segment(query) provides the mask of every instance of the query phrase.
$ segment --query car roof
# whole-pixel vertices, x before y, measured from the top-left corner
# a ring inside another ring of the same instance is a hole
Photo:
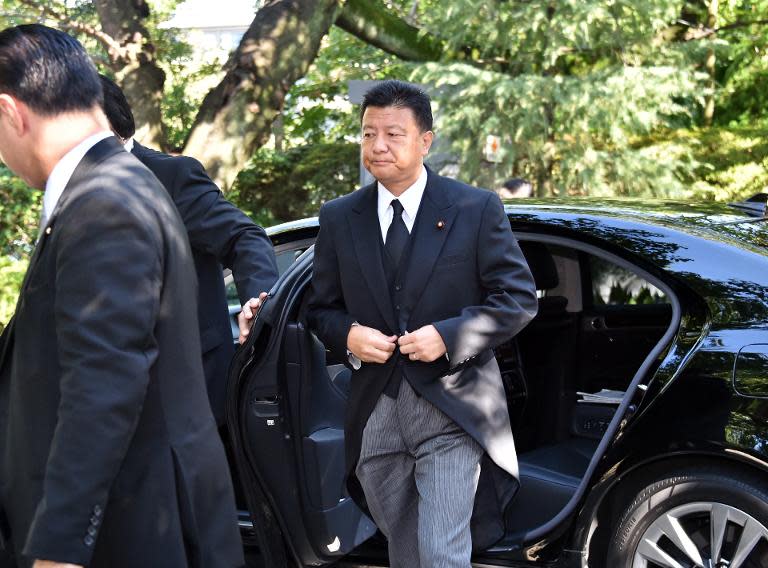
[[[555,224],[566,219],[592,219],[607,222],[614,220],[677,231],[712,241],[717,241],[764,255],[768,255],[768,218],[756,218],[745,212],[722,203],[713,202],[633,199],[559,198],[553,200],[535,199],[505,199],[506,212],[514,222],[523,223],[527,220],[538,223]]]

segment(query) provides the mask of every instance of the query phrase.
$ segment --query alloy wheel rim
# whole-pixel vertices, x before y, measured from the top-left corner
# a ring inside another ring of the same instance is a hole
[[[750,568],[754,566],[766,566],[762,563],[768,556],[768,528],[755,518],[735,507],[715,502],[694,502],[681,505],[665,512],[653,521],[643,534],[635,551],[632,568]]]

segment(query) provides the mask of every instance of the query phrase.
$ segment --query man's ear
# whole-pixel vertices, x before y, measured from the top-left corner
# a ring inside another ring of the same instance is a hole
[[[425,156],[427,155],[433,142],[434,134],[432,131],[427,131],[421,134],[423,147],[422,150],[422,155]]]
[[[5,93],[0,93],[0,120],[5,121],[14,132],[19,136],[23,134],[27,128],[28,124],[28,110],[26,106],[12,96]]]

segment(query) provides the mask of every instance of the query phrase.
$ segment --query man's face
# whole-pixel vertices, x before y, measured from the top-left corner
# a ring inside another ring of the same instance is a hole
[[[390,107],[368,107],[365,111],[362,122],[362,154],[363,164],[374,177],[392,192],[401,192],[413,184],[420,175],[423,161],[429,150],[433,136],[432,131],[421,132],[412,110],[408,108]]]

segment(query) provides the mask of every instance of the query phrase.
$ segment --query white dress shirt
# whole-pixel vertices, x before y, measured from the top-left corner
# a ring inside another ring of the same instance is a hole
[[[378,181],[378,197],[377,210],[382,238],[382,242],[386,243],[386,235],[394,215],[394,211],[391,205],[392,200],[398,199],[403,207],[402,218],[409,233],[412,231],[427,181],[427,173],[426,168],[422,166],[420,177],[398,197],[394,195],[382,184]],[[349,362],[356,371],[363,364],[359,358],[347,350]],[[359,325],[356,321],[353,325]]]
[[[413,228],[420,204],[422,198],[424,193],[427,181],[427,172],[423,165],[419,178],[398,197],[394,195],[382,184],[378,181],[378,203],[377,208],[382,237],[382,242],[386,242],[386,235],[393,218],[394,213],[391,203],[393,199],[398,199],[402,205],[404,210],[402,216],[404,222],[409,233],[411,233]]]
[[[52,170],[45,184],[45,192],[43,198],[43,207],[41,217],[41,229],[44,229],[73,173],[87,152],[99,142],[113,135],[110,131],[105,130],[92,135],[83,140],[62,157]]]

